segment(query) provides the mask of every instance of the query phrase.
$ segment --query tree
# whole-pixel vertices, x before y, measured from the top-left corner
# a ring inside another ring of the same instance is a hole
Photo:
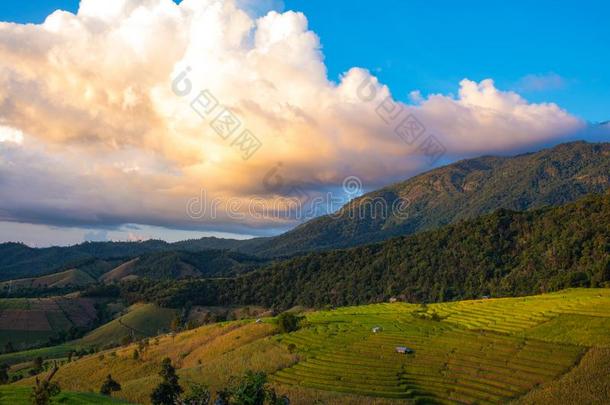
[[[195,383],[190,386],[190,393],[183,399],[180,402],[181,405],[209,405],[211,400],[211,395],[209,390],[205,385]]]
[[[0,384],[6,384],[9,382],[9,378],[8,371],[10,367],[6,364],[2,364],[1,366],[0,364]]]
[[[15,351],[14,347],[12,343],[13,342],[8,341],[5,345],[4,348],[4,352],[7,353],[11,353]]]
[[[132,335],[126,335],[121,338],[121,345],[124,346],[131,344],[133,342],[133,338]]]
[[[102,385],[100,389],[100,394],[104,395],[109,396],[113,393],[111,392],[116,392],[121,390],[121,386],[118,382],[114,380],[110,374],[106,377],[106,378]]]
[[[57,395],[61,392],[60,387],[58,384],[51,381],[53,377],[59,369],[56,363],[55,363],[53,368],[49,375],[42,382],[37,376],[35,381],[36,383],[31,394],[32,403],[35,405],[46,405],[50,404],[51,398]]]
[[[32,366],[35,371],[37,373],[41,371],[43,367],[43,361],[42,357],[36,357],[33,361]]]
[[[151,395],[151,402],[155,405],[174,405],[178,400],[180,395],[183,391],[178,382],[178,377],[172,364],[170,358],[164,358],[161,365],[161,370],[159,373],[163,380],[154,390]]]
[[[277,395],[274,389],[267,386],[267,378],[265,373],[261,372],[255,372],[248,370],[241,379],[232,378],[230,387],[218,393],[218,398],[217,403],[225,405],[231,404],[240,405],[261,405],[265,404],[276,405],[288,405],[289,401],[287,397]]]
[[[175,316],[172,320],[170,327],[171,331],[175,333],[179,331],[181,327],[182,321],[180,317],[179,316]]]
[[[293,314],[294,313],[284,312],[277,317],[277,324],[279,328],[281,333],[287,333],[295,331],[299,329],[301,318]]]

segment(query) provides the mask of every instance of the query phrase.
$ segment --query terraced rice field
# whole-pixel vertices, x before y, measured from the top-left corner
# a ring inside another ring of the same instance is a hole
[[[402,303],[370,305],[313,313],[307,317],[310,327],[276,338],[286,345],[292,345],[304,359],[292,367],[278,371],[271,378],[279,384],[377,397],[420,400],[436,403],[503,403],[520,397],[536,387],[553,381],[577,364],[588,348],[568,336],[561,340],[555,331],[537,334],[535,338],[528,337],[526,332],[548,322],[562,320],[561,314],[577,314],[581,317],[610,318],[610,292],[606,290],[577,290],[542,296],[514,299],[492,299],[430,305],[426,307]],[[412,354],[398,354],[396,346],[405,346],[413,350]],[[375,326],[381,329],[378,333],[371,332]]]
[[[57,297],[53,298],[19,299],[0,299],[0,345],[5,346],[9,341],[16,349],[25,349],[34,345],[39,345],[45,342],[48,338],[56,335],[59,331],[66,330],[73,326],[80,327],[86,327],[94,320],[97,314],[92,300],[84,298],[69,298]]]
[[[137,360],[132,357],[137,344],[103,351],[63,365],[55,378],[67,392],[96,392],[107,374],[111,373],[124,387],[116,396],[129,402],[149,404],[150,392],[159,381],[159,360],[168,356],[175,366],[182,383],[197,382],[209,386],[213,393],[227,386],[232,376],[240,376],[247,370],[265,371],[278,393],[289,395],[292,404],[359,405],[386,405],[402,403],[469,404],[538,403],[579,405],[578,398],[587,398],[586,403],[610,403],[610,379],[607,372],[610,354],[610,289],[577,289],[552,294],[521,298],[474,300],[424,306],[401,303],[386,303],[307,313],[300,329],[294,333],[280,334],[271,317],[258,322],[245,320],[213,324],[174,335],[170,334],[150,339]],[[167,310],[140,305],[138,313],[142,328]],[[115,330],[100,328],[100,338],[108,339],[123,330],[115,323],[109,323]],[[403,354],[395,352],[398,346],[408,347],[413,353]],[[17,382],[18,387],[32,386],[31,378]]]
[[[561,314],[573,314],[598,317],[610,317],[610,295],[607,290],[577,290],[578,293],[566,291],[531,297],[504,299],[493,299],[464,301],[431,305],[431,310],[437,313],[447,321],[464,327],[468,329],[480,329],[491,330],[504,333],[513,333],[522,332],[555,318]]]

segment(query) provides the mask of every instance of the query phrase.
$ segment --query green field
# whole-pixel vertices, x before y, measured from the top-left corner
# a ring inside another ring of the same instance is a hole
[[[80,339],[68,342],[62,345],[33,349],[0,355],[0,364],[5,363],[10,365],[22,363],[40,357],[48,359],[66,358],[71,351],[95,347],[100,348],[121,343],[122,339],[134,333],[136,339],[156,335],[161,331],[167,331],[173,318],[178,311],[170,309],[164,309],[151,304],[138,304],[129,308],[125,314],[95,329]],[[14,333],[10,331],[1,331],[0,335],[8,339],[12,338],[18,339],[20,335],[29,333],[35,336],[35,333],[19,331]]]
[[[133,359],[134,345],[90,355],[62,366],[56,378],[66,390],[81,392],[96,391],[107,374],[112,373],[124,387],[116,396],[134,403],[147,403],[151,391],[159,380],[157,374],[160,361],[165,357],[171,358],[183,383],[200,382],[210,386],[213,392],[226,386],[231,376],[241,374],[248,369],[265,371],[278,392],[288,394],[293,404],[311,404],[317,401],[326,404],[458,403],[471,404],[523,403],[578,404],[578,397],[587,398],[588,403],[610,403],[610,380],[607,373],[610,362],[610,289],[574,289],[557,293],[521,298],[486,299],[425,305],[385,303],[306,313],[301,329],[293,333],[279,334],[271,318],[259,323],[251,321],[236,321],[210,325],[174,335],[166,335],[152,339],[138,359]],[[158,318],[160,310],[138,305],[143,313]],[[396,353],[397,346],[406,346],[414,351],[409,354]],[[25,379],[16,385],[32,385],[32,379]]]
[[[573,290],[534,297],[464,301],[423,306],[399,303],[351,307],[314,313],[307,316],[310,327],[286,336],[277,337],[284,345],[292,344],[305,359],[294,366],[274,373],[273,380],[281,384],[379,397],[409,399],[434,402],[499,403],[518,398],[534,388],[552,382],[576,365],[591,345],[610,345],[610,290]],[[413,354],[396,354],[396,346],[405,346],[414,350]],[[373,327],[381,327],[381,332],[373,333]]]
[[[109,405],[115,405],[128,404],[127,402],[102,396],[97,394],[87,393],[80,393],[66,392],[60,394],[54,398],[54,404],[79,405],[88,405],[92,404]],[[31,389],[19,387],[0,387],[0,404],[7,405],[27,405],[31,404],[30,395]]]
[[[22,363],[33,359],[37,357],[41,357],[47,359],[54,359],[66,357],[70,351],[77,349],[79,346],[71,344],[65,344],[56,346],[42,348],[0,355],[0,364],[6,364],[10,365]]]
[[[129,308],[126,314],[94,330],[78,341],[78,344],[84,346],[94,346],[103,347],[112,344],[120,343],[123,338],[134,335],[136,339],[152,336],[168,331],[172,320],[178,311],[172,309],[160,308],[153,304],[137,304]]]
[[[293,344],[307,358],[293,367],[279,371],[273,378],[279,383],[365,395],[392,398],[428,400],[436,402],[450,401],[488,403],[498,403],[517,397],[536,386],[550,381],[574,365],[585,350],[580,347],[503,335],[487,331],[469,331],[446,322],[437,322],[413,317],[413,308],[404,308],[384,314],[384,306],[370,306],[362,313],[351,313],[343,311],[318,314],[309,317],[312,327],[279,339],[285,344]],[[396,346],[405,346],[414,350],[413,354],[400,354],[395,351]],[[370,331],[377,326],[382,330],[375,334]]]

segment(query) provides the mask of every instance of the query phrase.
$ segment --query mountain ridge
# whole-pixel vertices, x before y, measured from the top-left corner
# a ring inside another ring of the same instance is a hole
[[[578,141],[513,156],[485,156],[463,160],[425,172],[366,194],[349,202],[335,215],[317,217],[283,234],[273,237],[240,240],[209,237],[170,243],[158,240],[138,242],[87,242],[69,247],[31,248],[19,243],[0,244],[0,280],[28,277],[64,270],[73,262],[94,259],[132,259],[146,253],[174,251],[231,250],[267,258],[289,257],[315,251],[352,247],[382,241],[397,236],[413,234],[489,213],[499,208],[525,210],[568,203],[590,193],[601,193],[610,188],[610,143],[590,143]],[[397,202],[408,201],[400,217],[387,210]],[[379,211],[379,206],[365,204],[375,200],[385,201],[386,215]],[[366,207],[364,216],[356,217],[351,213]]]

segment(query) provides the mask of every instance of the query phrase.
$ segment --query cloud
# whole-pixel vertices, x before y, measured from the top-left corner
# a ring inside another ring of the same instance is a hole
[[[346,176],[358,176],[368,189],[404,178],[432,167],[429,152],[418,143],[432,134],[445,150],[446,159],[495,152],[506,152],[560,140],[585,124],[553,103],[531,104],[516,93],[497,89],[492,80],[461,81],[458,96],[413,94],[414,105],[400,103],[393,99],[390,89],[365,70],[353,67],[336,83],[329,80],[318,36],[309,30],[306,15],[291,11],[282,12],[283,5],[277,2],[185,0],[178,5],[170,0],[82,0],[77,15],[57,10],[40,25],[0,24],[0,125],[0,210],[0,220],[71,226],[120,226],[126,223],[243,233],[264,233],[285,228],[295,223],[285,218],[260,218],[252,216],[247,204],[254,196],[268,202],[297,189],[313,194],[339,188]],[[186,204],[204,190],[208,200],[243,202],[237,210],[246,216],[238,219],[224,212],[194,218],[186,213]],[[395,130],[402,119],[412,114],[427,131],[417,142],[409,142]],[[234,134],[217,133],[211,122],[226,107],[242,125]],[[262,147],[247,161],[237,139],[246,129],[260,140]],[[190,105],[202,106],[202,90],[219,102],[213,116],[199,116]],[[282,187],[270,189],[263,179],[281,161]]]
[[[516,87],[520,92],[538,92],[560,90],[567,86],[566,80],[561,76],[555,73],[549,73],[547,74],[529,74],[520,79]]]
[[[280,0],[237,0],[237,7],[247,12],[250,16],[254,17],[258,17],[266,14],[271,11],[275,11],[282,12],[285,7],[284,1]]]
[[[487,152],[500,153],[553,141],[558,141],[584,128],[586,124],[553,103],[543,103],[537,104],[529,103],[516,92],[498,90],[491,79],[484,80],[479,83],[464,78],[460,83],[459,94],[457,98],[441,95],[432,95],[415,110],[424,122],[429,123],[432,131],[439,133],[442,141],[449,150],[458,155],[463,154],[469,155]]]
[[[0,142],[4,142],[8,143],[9,142],[17,144],[21,144],[23,141],[23,134],[20,130],[13,128],[0,125]]]
[[[86,233],[85,233],[84,237],[84,241],[89,242],[101,242],[108,241],[108,231],[106,230],[93,230]]]

